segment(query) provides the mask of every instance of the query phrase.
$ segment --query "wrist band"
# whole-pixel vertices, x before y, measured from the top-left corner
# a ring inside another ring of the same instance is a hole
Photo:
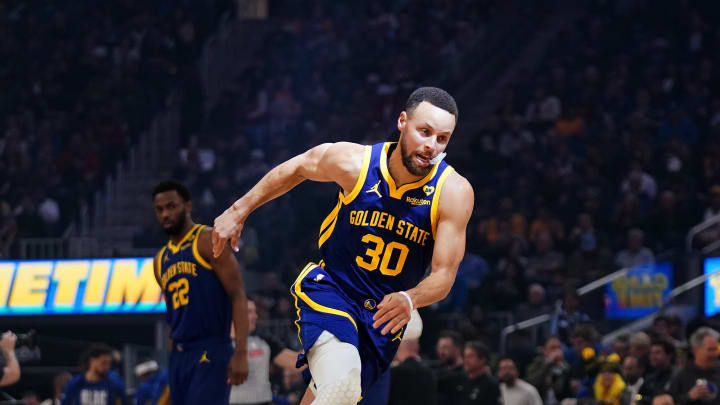
[[[410,296],[407,292],[403,291],[401,291],[398,293],[406,297],[410,305],[411,311],[415,309],[414,308],[413,302]]]

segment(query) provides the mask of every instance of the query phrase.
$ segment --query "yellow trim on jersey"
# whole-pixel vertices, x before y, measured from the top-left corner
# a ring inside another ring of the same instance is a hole
[[[295,294],[313,309],[319,312],[341,316],[347,318],[352,323],[356,330],[358,330],[356,322],[351,315],[346,312],[319,304],[310,299],[300,288],[302,281],[311,270],[318,265],[314,263],[311,263],[305,267],[296,280],[294,284],[294,288]]]
[[[166,385],[163,391],[156,404],[159,405],[169,405],[170,403],[170,393],[169,386]]]
[[[301,328],[299,323],[301,318],[300,312],[301,310],[298,304],[298,298],[294,291],[295,285],[301,278],[299,277],[291,287],[290,290],[291,295],[294,297],[294,303],[297,310],[297,318],[294,322],[298,330],[298,339],[302,346],[301,331],[300,333]],[[305,270],[314,265],[312,263],[308,263],[303,269],[300,274],[302,275]]]
[[[440,196],[442,188],[444,183],[447,178],[454,170],[451,166],[447,166],[437,181],[431,205],[431,224],[433,239],[435,239],[437,225],[438,209]]]
[[[155,257],[155,265],[154,272],[158,280],[161,279],[162,267],[162,258],[166,249],[166,245],[159,250]]]
[[[200,254],[197,246],[200,233],[206,227],[203,225],[201,225],[197,233],[197,234],[192,243],[192,249],[193,255],[196,261],[204,267],[211,270],[213,266],[205,260]]]
[[[351,203],[354,200],[361,190],[365,182],[371,158],[372,147],[366,144],[364,151],[362,164],[361,171],[359,175],[358,179],[353,189],[347,196],[343,196],[341,191],[341,199],[342,203],[346,205]]]
[[[176,246],[172,241],[173,240],[168,241],[167,247],[168,247],[173,254],[177,253],[182,245],[192,236],[194,232],[194,231],[201,225],[197,224],[192,227],[180,241],[179,241]]]
[[[435,175],[439,167],[439,163],[433,166],[432,170],[423,178],[414,182],[405,184],[397,188],[394,180],[390,174],[387,165],[388,155],[388,151],[391,145],[396,142],[386,142],[382,149],[380,157],[380,169],[383,177],[388,184],[389,192],[390,196],[397,199],[401,199],[405,192],[409,190],[421,187],[431,180]]]
[[[318,245],[319,249],[329,238],[334,230],[337,220],[338,214],[342,205],[341,198],[342,200],[342,195],[340,194],[339,200],[336,205],[327,217],[326,217],[321,226],[321,230],[319,236]]]

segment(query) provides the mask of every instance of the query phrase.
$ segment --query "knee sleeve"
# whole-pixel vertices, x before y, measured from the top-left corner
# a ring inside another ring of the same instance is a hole
[[[361,360],[356,347],[348,343],[342,342],[329,332],[324,331],[308,353],[308,362],[312,376],[311,387],[315,394],[315,399],[311,405],[354,405],[359,401],[361,394]]]

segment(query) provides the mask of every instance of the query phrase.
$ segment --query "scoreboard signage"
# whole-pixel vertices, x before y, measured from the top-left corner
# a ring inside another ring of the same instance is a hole
[[[120,259],[92,259],[0,261],[0,315],[120,314],[141,313],[155,313],[165,311],[165,304],[154,276],[153,258],[122,258]]]
[[[710,317],[720,312],[720,257],[713,257],[704,259],[704,274],[707,275],[711,274],[705,283],[705,294],[704,311],[706,316]]]

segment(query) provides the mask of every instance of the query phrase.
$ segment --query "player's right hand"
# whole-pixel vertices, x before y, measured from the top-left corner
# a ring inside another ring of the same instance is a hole
[[[231,241],[231,247],[236,253],[239,249],[238,246],[238,242],[244,223],[240,215],[239,211],[230,207],[222,214],[215,219],[212,236],[213,250],[213,254],[215,258],[218,258],[224,249],[226,244],[227,240]]]

